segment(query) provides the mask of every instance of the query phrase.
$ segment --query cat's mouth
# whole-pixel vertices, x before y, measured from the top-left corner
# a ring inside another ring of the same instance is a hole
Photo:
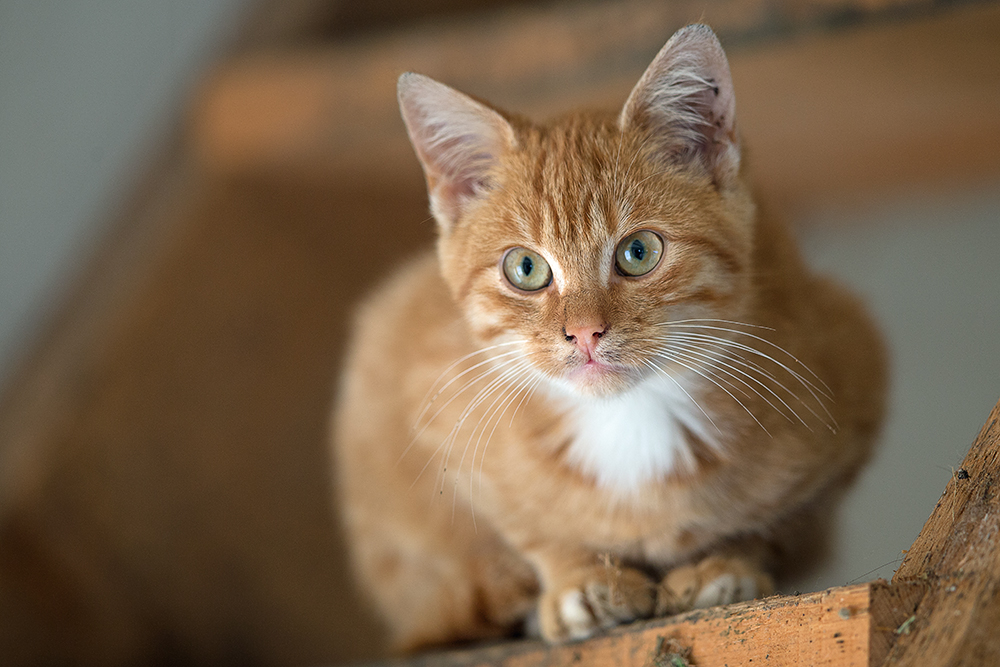
[[[615,370],[611,365],[594,358],[590,358],[577,369],[573,373],[603,373]]]
[[[628,380],[631,374],[628,369],[619,365],[605,362],[595,358],[591,358],[569,372],[566,377],[576,387],[582,392],[588,394],[604,395],[621,391],[629,384]]]

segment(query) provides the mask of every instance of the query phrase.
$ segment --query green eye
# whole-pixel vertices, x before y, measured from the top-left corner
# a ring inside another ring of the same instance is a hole
[[[517,247],[508,251],[503,260],[503,272],[510,284],[519,289],[527,291],[537,291],[547,286],[551,281],[551,270],[547,262],[537,253],[521,247]]]
[[[616,267],[621,274],[628,276],[642,276],[653,270],[659,262],[663,248],[663,241],[656,233],[646,230],[633,233],[619,243],[616,250]]]

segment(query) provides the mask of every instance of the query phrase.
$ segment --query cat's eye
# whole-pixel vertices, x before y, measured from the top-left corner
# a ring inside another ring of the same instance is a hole
[[[629,235],[618,244],[616,251],[616,267],[621,274],[632,277],[645,275],[654,269],[659,262],[663,248],[663,240],[652,231],[642,230]]]
[[[546,260],[537,253],[522,247],[517,247],[508,251],[504,257],[502,264],[503,272],[509,283],[520,290],[529,291],[537,291],[550,284],[552,276],[551,270]]]

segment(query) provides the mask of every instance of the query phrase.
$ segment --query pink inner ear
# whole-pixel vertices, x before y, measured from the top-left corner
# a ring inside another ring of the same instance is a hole
[[[432,207],[440,222],[447,228],[460,216],[468,202],[488,188],[490,173],[502,152],[514,145],[513,131],[507,121],[495,111],[461,93],[431,79],[410,73],[400,78],[399,93],[401,111],[413,144],[424,169],[430,191]]]
[[[636,127],[652,133],[665,160],[674,163],[699,162],[711,172],[718,183],[726,182],[738,171],[739,155],[735,125],[735,99],[727,60],[717,39],[708,26],[690,26],[677,32],[655,58],[631,93],[620,116],[621,128]]]
[[[686,107],[685,112],[690,112],[690,118],[681,118],[681,124],[686,120],[691,126],[693,139],[703,151],[711,151],[714,145],[734,140],[734,130],[732,113],[724,92],[714,78],[704,78],[701,89],[687,95],[682,102]]]
[[[474,196],[488,188],[490,168],[496,163],[496,155],[485,146],[482,137],[467,134],[456,136],[444,134],[442,138],[433,143],[428,152],[428,160],[434,163],[436,173],[440,186],[446,183],[455,196]]]

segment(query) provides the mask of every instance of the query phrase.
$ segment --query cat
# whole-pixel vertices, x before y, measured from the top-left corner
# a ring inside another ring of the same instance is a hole
[[[883,414],[887,362],[879,333],[859,301],[834,283],[809,273],[787,228],[756,208],[744,171],[729,64],[711,28],[694,24],[678,31],[653,60],[618,114],[572,113],[542,125],[508,114],[421,75],[406,73],[397,82],[401,113],[423,170],[439,234],[437,247],[407,264],[359,308],[334,417],[333,437],[338,495],[355,574],[385,623],[395,651],[507,635],[529,626],[549,642],[576,640],[630,620],[763,596],[774,591],[774,577],[821,557],[835,501],[870,454]]]

